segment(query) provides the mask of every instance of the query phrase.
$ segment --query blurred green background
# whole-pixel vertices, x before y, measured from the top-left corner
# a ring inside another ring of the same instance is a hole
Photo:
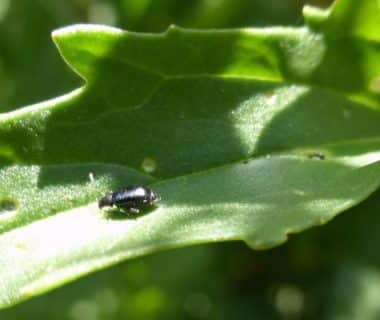
[[[346,212],[325,226],[313,229],[291,237],[283,246],[268,251],[253,251],[240,242],[203,245],[160,253],[131,261],[97,273],[8,310],[0,311],[0,320],[60,319],[85,320],[114,319],[380,319],[380,255],[377,248],[380,236],[376,226],[380,224],[380,191],[360,205]],[[0,0],[0,111],[5,112],[68,92],[84,83],[64,63],[50,39],[50,34],[53,29],[76,23],[101,23],[143,32],[162,32],[171,24],[196,28],[221,28],[284,25],[300,26],[303,22],[301,12],[305,1],[289,0],[136,0],[103,1],[76,0]],[[327,6],[331,1],[307,1],[318,6]]]

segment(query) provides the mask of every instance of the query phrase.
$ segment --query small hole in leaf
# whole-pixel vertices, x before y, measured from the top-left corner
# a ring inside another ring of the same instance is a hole
[[[141,166],[143,170],[144,171],[148,173],[153,173],[156,169],[157,168],[157,164],[155,160],[151,158],[147,157],[143,160]]]
[[[17,201],[13,200],[15,199],[7,198],[1,198],[0,201],[0,214],[7,213],[13,211],[15,211],[17,208]]]

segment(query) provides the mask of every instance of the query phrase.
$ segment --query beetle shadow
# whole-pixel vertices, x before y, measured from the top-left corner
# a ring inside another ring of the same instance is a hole
[[[154,205],[153,206],[145,207],[141,209],[138,213],[132,212],[128,212],[121,210],[123,209],[116,208],[112,208],[105,210],[103,210],[103,214],[105,218],[105,219],[114,220],[136,220],[142,217],[147,215],[156,210],[158,206]]]

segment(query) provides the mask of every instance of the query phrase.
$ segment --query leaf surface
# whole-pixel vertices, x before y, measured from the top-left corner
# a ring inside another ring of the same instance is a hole
[[[211,241],[243,240],[253,248],[262,249],[283,243],[289,234],[326,222],[339,213],[361,201],[380,186],[380,126],[379,97],[374,79],[379,72],[379,53],[377,41],[359,37],[344,37],[330,29],[282,28],[205,31],[186,30],[173,27],[163,34],[137,34],[106,27],[80,25],[57,30],[53,35],[61,53],[71,67],[86,80],[86,86],[64,96],[0,116],[0,158],[4,164],[0,170],[0,307],[8,306],[93,271],[126,259],[164,249]],[[97,201],[104,193],[129,184],[147,184],[163,197],[158,206],[136,216],[101,212],[97,207]],[[336,6],[318,21],[332,21],[332,12],[343,10]]]

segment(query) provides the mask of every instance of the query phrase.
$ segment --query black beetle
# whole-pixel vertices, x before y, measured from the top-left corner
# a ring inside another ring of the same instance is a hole
[[[161,200],[161,197],[155,192],[149,188],[142,186],[138,186],[132,185],[113,192],[107,194],[99,200],[98,205],[100,209],[104,207],[116,207],[126,212],[138,213],[142,207],[148,206],[156,203]]]

